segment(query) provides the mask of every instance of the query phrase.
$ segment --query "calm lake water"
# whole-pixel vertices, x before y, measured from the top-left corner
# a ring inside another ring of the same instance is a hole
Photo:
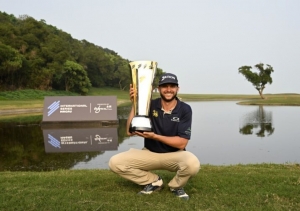
[[[199,159],[202,164],[221,165],[241,164],[274,163],[280,164],[285,163],[300,163],[300,132],[298,124],[300,117],[300,107],[294,106],[241,106],[232,101],[214,101],[212,102],[189,102],[193,110],[193,116],[192,137],[187,147],[187,150],[193,152]],[[62,169],[108,169],[108,162],[111,156],[131,148],[143,148],[143,139],[139,137],[131,137],[129,138],[125,136],[125,118],[127,113],[118,116],[121,118],[120,125],[116,131],[117,136],[119,140],[112,148],[108,147],[104,150],[91,152],[71,152],[72,150],[64,153],[49,153],[49,146],[46,146],[50,139],[39,126],[8,128],[0,128],[0,170],[29,170],[33,171]],[[55,131],[51,131],[51,140],[55,139]],[[74,129],[82,136],[84,130],[80,130]],[[109,141],[101,143],[107,143],[113,138],[101,138]],[[101,132],[98,128],[98,134],[105,134],[105,131]],[[81,149],[70,146],[74,150]],[[71,130],[62,131],[66,134]],[[57,145],[52,144],[50,149]],[[7,142],[8,136],[12,138]],[[71,137],[67,135],[63,137]]]
[[[245,106],[237,105],[236,102],[223,102],[217,101],[215,102],[190,102],[193,112],[193,116],[192,137],[187,147],[187,150],[193,152],[199,159],[202,164],[220,165],[243,164],[268,163],[300,163],[300,132],[298,122],[300,118],[300,107],[286,106]],[[108,168],[107,164],[110,157],[117,152],[111,151],[99,156],[88,162],[79,162],[72,169],[97,168]],[[124,151],[130,148],[143,148],[143,139],[139,137],[130,137],[119,146],[118,152]]]

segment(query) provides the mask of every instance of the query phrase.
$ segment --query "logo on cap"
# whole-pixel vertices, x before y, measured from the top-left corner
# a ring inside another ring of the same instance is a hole
[[[159,84],[160,85],[168,83],[177,84],[178,86],[178,81],[176,75],[170,73],[166,73],[162,75],[160,79]]]
[[[161,82],[162,81],[163,81],[167,78],[174,79],[172,80],[176,80],[177,79],[173,76],[172,76],[166,75],[168,76],[162,76]]]

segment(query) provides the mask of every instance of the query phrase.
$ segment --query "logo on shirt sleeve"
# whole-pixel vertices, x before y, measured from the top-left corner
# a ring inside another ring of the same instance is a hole
[[[152,113],[154,117],[158,117],[158,112],[155,110],[154,109]]]
[[[185,134],[187,135],[191,135],[191,128],[190,127],[186,129]]]

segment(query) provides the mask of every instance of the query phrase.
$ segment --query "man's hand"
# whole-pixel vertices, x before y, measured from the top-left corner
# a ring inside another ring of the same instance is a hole
[[[134,134],[142,137],[150,139],[161,142],[168,145],[179,149],[184,150],[188,142],[188,139],[177,136],[171,136],[173,137],[160,135],[153,133],[155,132],[141,132],[135,131]]]
[[[136,90],[134,89],[132,84],[130,84],[129,94],[131,102],[133,102],[134,98],[136,95]]]
[[[135,131],[135,134],[142,137],[152,139],[154,139],[156,134],[153,132],[141,132]]]

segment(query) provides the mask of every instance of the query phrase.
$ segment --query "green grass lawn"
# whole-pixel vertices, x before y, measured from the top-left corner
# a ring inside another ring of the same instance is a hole
[[[274,164],[259,164],[255,165],[213,166],[207,165],[203,165],[199,173],[191,179],[185,188],[186,192],[190,195],[190,201],[185,201],[177,198],[171,194],[166,185],[174,175],[174,173],[163,171],[156,171],[164,180],[165,187],[162,191],[149,195],[136,195],[143,188],[135,184],[122,178],[108,170],[64,170],[45,172],[0,172],[0,186],[1,190],[0,199],[0,210],[95,210],[120,210],[124,211],[131,210],[173,210],[242,210],[261,210],[265,211],[284,210],[300,210],[300,168],[298,164],[288,164],[284,165]]]

